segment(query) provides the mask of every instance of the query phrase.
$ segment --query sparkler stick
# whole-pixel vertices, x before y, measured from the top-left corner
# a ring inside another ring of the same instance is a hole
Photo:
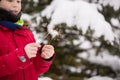
[[[42,53],[42,49],[44,45],[43,41],[51,34],[49,33],[47,33],[47,34],[41,42],[40,44],[41,46],[40,51],[40,55]]]
[[[61,31],[59,29],[55,29],[54,31],[53,29],[53,33],[56,33],[57,31],[57,35],[54,36],[54,38],[50,38],[48,44],[50,44],[54,41],[59,41],[61,37]]]
[[[48,41],[48,44],[50,44],[54,41],[57,40],[58,41],[60,39],[61,35],[61,31],[58,29],[52,31],[53,33],[52,34],[56,33],[57,31],[57,36],[56,34],[53,38],[52,36],[50,37],[48,36],[52,35],[48,32],[41,42],[42,45],[45,39],[48,39],[46,38],[50,39]],[[48,37],[49,37],[49,38],[48,38]]]
[[[54,41],[57,40],[58,41],[61,36],[60,34],[60,30],[54,30],[52,31],[58,32],[58,36],[57,34],[54,38],[49,38],[48,44],[50,44]],[[41,40],[41,45],[42,45],[40,49],[40,54],[41,52],[41,51],[44,45],[43,41],[48,38],[51,34],[49,33],[47,33],[43,40],[42,42]]]

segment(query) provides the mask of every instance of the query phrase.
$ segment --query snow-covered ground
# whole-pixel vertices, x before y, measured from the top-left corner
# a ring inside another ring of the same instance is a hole
[[[40,80],[54,80],[48,77],[41,77],[37,79]]]
[[[105,77],[100,76],[96,76],[94,77],[93,77],[89,79],[84,79],[87,80],[116,80],[109,77],[107,77],[103,76]]]

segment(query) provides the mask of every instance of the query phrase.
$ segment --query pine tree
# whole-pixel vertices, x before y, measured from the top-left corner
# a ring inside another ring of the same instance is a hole
[[[90,37],[93,35],[94,31],[91,29],[90,28],[88,29],[86,34],[82,34],[82,30],[78,30],[76,26],[70,28],[64,23],[56,25],[55,30],[58,30],[60,33],[60,35],[53,39],[51,35],[47,36],[46,40],[47,40],[49,44],[51,44],[55,46],[55,50],[57,54],[56,58],[50,70],[45,75],[50,77],[54,79],[55,80],[82,80],[85,78],[87,78],[98,75],[105,76],[113,77],[114,78],[119,77],[119,71],[115,71],[109,67],[97,64],[91,63],[82,58],[78,57],[79,52],[80,53],[89,51],[89,49],[80,49],[79,46],[83,43],[80,43],[76,45],[74,43],[75,40],[79,40],[80,36],[91,43],[92,45],[92,49],[96,50],[96,55],[99,55],[102,51],[107,50],[110,54],[120,56],[120,38],[115,41],[113,45],[104,40],[104,36],[100,36],[102,37],[95,39],[97,38]],[[120,34],[120,27],[118,26],[114,26],[111,22],[111,18],[115,18],[119,20],[120,23],[120,9],[116,10],[114,10],[112,6],[106,5],[108,6],[102,6],[103,8],[103,10],[98,11],[103,14],[105,17],[106,21],[108,21],[112,26],[112,28],[113,30],[119,32],[116,34]],[[43,10],[46,6],[50,4],[52,0],[44,0],[38,1],[40,2],[35,5],[33,1],[34,0],[27,1],[29,0],[27,0],[23,1],[24,5],[22,6],[26,7],[23,9],[24,12],[31,13],[39,12]],[[47,28],[46,26],[50,23],[50,19],[48,19],[45,17],[43,17],[43,21],[40,23],[41,24],[34,29],[39,33],[47,34]],[[71,72],[70,68],[79,68],[80,67],[81,67],[81,71],[78,69],[78,71],[72,72]],[[100,45],[98,46],[94,45],[95,42],[100,42]],[[92,0],[87,0],[88,2],[93,3]],[[96,0],[95,4],[99,2],[99,0]]]

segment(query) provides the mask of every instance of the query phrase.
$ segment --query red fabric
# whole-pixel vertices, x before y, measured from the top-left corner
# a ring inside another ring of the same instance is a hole
[[[52,63],[52,59],[51,61],[45,61],[45,60],[41,58],[39,53],[36,54],[38,55],[34,58],[30,60],[25,53],[24,48],[25,45],[29,43],[35,42],[34,37],[31,31],[24,27],[21,29],[17,29],[14,31],[11,30],[7,28],[0,25],[0,80],[38,80],[38,75],[43,73],[47,71]],[[24,56],[26,59],[25,63],[24,61],[23,63],[20,59],[21,56]]]

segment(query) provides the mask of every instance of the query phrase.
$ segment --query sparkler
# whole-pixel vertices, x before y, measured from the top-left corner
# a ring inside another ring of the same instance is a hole
[[[52,34],[54,34],[55,33],[55,35],[53,37],[48,37],[51,36],[51,33],[48,32],[45,37],[43,38],[43,40],[41,41],[40,45],[41,45],[41,48],[40,48],[40,54],[43,47],[45,44],[44,44],[44,40],[46,40],[47,38],[50,38],[48,39],[48,44],[51,44],[53,41],[59,41],[61,37],[61,31],[58,28],[57,30],[54,30],[52,31],[53,33]],[[56,34],[57,33],[57,34]]]
[[[52,34],[48,32],[47,33],[46,35],[43,39],[43,41],[41,41],[41,44],[44,44],[44,39],[45,41],[48,37],[48,44],[51,44],[52,42],[57,40],[58,42],[61,37],[61,31],[58,29],[54,29],[56,30],[52,30]],[[54,34],[54,35],[53,36],[53,34]]]

